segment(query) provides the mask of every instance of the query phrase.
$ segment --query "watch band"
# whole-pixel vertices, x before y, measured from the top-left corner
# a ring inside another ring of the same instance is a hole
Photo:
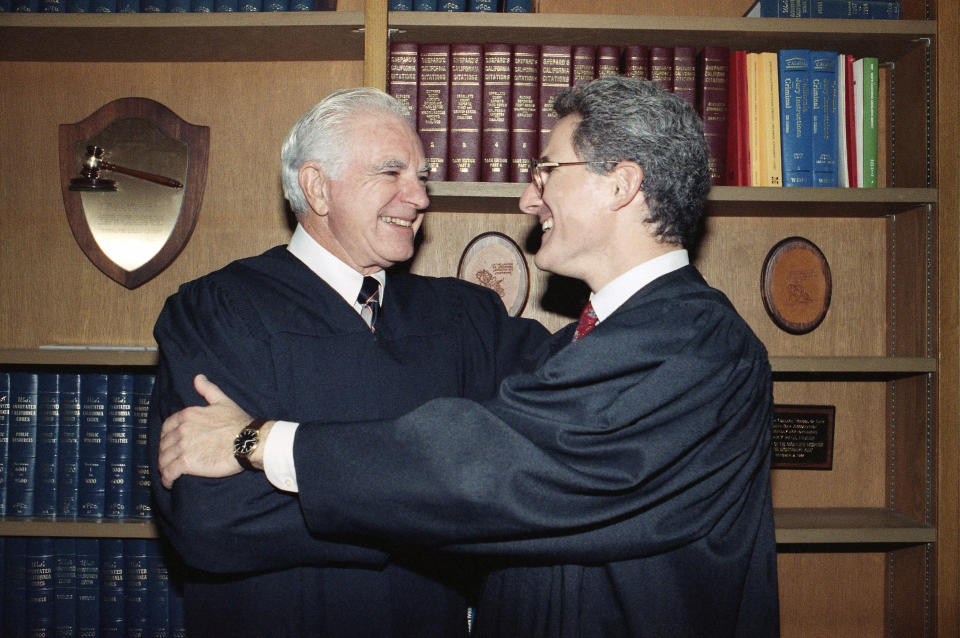
[[[245,434],[252,434],[257,432],[270,419],[262,418],[254,419],[237,434],[237,439]],[[242,454],[235,451],[234,456],[238,463],[246,470],[255,470],[250,460],[249,455],[260,445],[259,437],[257,443],[247,454]]]

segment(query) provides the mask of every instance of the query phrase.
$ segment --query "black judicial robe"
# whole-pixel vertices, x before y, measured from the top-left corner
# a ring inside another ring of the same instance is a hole
[[[765,349],[722,293],[709,287],[691,265],[647,284],[581,341],[570,343],[573,325],[558,332],[543,348],[537,369],[503,380],[496,400],[439,399],[393,421],[304,429],[296,434],[294,452],[302,505],[310,528],[323,533],[351,531],[497,557],[479,599],[475,633],[480,636],[722,637],[762,638],[779,634],[776,559],[769,476],[772,400],[771,373]]]
[[[154,330],[161,354],[151,420],[150,449],[157,450],[161,419],[187,405],[204,404],[192,387],[193,375],[203,372],[249,412],[297,421],[320,414],[338,421],[396,417],[434,397],[488,398],[522,355],[550,335],[538,323],[509,317],[493,292],[458,280],[390,275],[375,336],[345,300],[282,246],[258,256],[242,260],[186,285],[168,299]],[[367,547],[355,534],[336,542],[316,538],[308,531],[296,496],[275,490],[260,472],[243,472],[222,481],[182,476],[170,492],[161,486],[154,453],[152,471],[158,524],[190,569],[185,590],[188,633],[193,636],[450,637],[466,633],[465,601],[457,585],[463,576],[440,560],[398,551],[388,554],[389,542]],[[391,455],[393,450],[384,447],[376,455]]]

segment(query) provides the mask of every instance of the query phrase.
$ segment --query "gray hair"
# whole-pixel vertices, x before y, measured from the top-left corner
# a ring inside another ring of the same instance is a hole
[[[286,136],[281,149],[282,179],[284,195],[297,218],[309,208],[298,182],[299,167],[306,161],[317,161],[325,172],[332,177],[338,176],[342,170],[345,151],[352,142],[345,137],[348,131],[347,123],[355,116],[362,113],[383,113],[395,115],[406,121],[407,113],[396,99],[384,92],[373,88],[353,88],[334,91],[303,115]]]
[[[700,118],[689,103],[650,81],[618,76],[609,76],[566,89],[557,96],[553,106],[560,117],[575,113],[582,117],[572,135],[573,147],[579,158],[586,161],[627,160],[636,162],[643,170],[643,187],[650,213],[645,221],[655,224],[660,241],[691,247],[700,231],[704,203],[710,188],[707,147]],[[600,164],[589,165],[594,172],[602,173],[613,169]]]

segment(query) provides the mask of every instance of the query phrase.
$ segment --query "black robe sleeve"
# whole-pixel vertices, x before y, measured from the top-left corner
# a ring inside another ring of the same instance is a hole
[[[319,428],[301,426],[293,446],[301,498],[308,525],[318,533],[354,532],[480,554],[514,555],[542,561],[603,562],[661,553],[713,534],[724,548],[735,548],[742,538],[754,537],[769,498],[768,479],[771,403],[770,369],[764,348],[721,294],[704,286],[682,286],[683,294],[663,282],[649,285],[584,339],[568,346],[570,330],[559,332],[538,370],[506,379],[495,400],[480,403],[459,399],[436,399],[397,420]]]
[[[266,330],[253,303],[238,287],[225,285],[221,278],[209,277],[185,285],[167,301],[153,332],[160,349],[160,363],[150,419],[150,442],[154,501],[161,529],[188,564],[207,571],[221,573],[257,572],[307,565],[382,565],[387,554],[374,549],[324,541],[312,536],[305,523],[296,496],[276,491],[260,472],[244,472],[219,481],[183,475],[169,491],[160,484],[156,454],[162,420],[184,406],[205,404],[192,387],[194,375],[203,372],[251,414],[277,413],[277,384]]]

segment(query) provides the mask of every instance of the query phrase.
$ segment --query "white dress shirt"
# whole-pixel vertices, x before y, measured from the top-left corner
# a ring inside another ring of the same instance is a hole
[[[596,293],[591,293],[590,298],[600,323],[643,287],[659,277],[689,264],[689,255],[685,249],[677,249],[643,263],[616,277]],[[271,431],[264,449],[264,470],[267,478],[276,488],[290,492],[298,492],[293,454],[293,443],[296,430],[298,424],[278,420]],[[297,255],[306,263],[311,265],[306,259]],[[291,251],[293,251],[293,241],[291,241]]]
[[[362,307],[357,301],[364,276],[344,263],[315,241],[299,223],[287,247],[289,251],[329,285],[360,315]],[[296,423],[277,421],[272,429],[264,447],[264,471],[269,481],[279,489],[287,491],[297,491],[296,474],[292,455],[294,435],[297,427]],[[381,308],[385,284],[385,272],[381,270],[371,275],[379,281]]]

